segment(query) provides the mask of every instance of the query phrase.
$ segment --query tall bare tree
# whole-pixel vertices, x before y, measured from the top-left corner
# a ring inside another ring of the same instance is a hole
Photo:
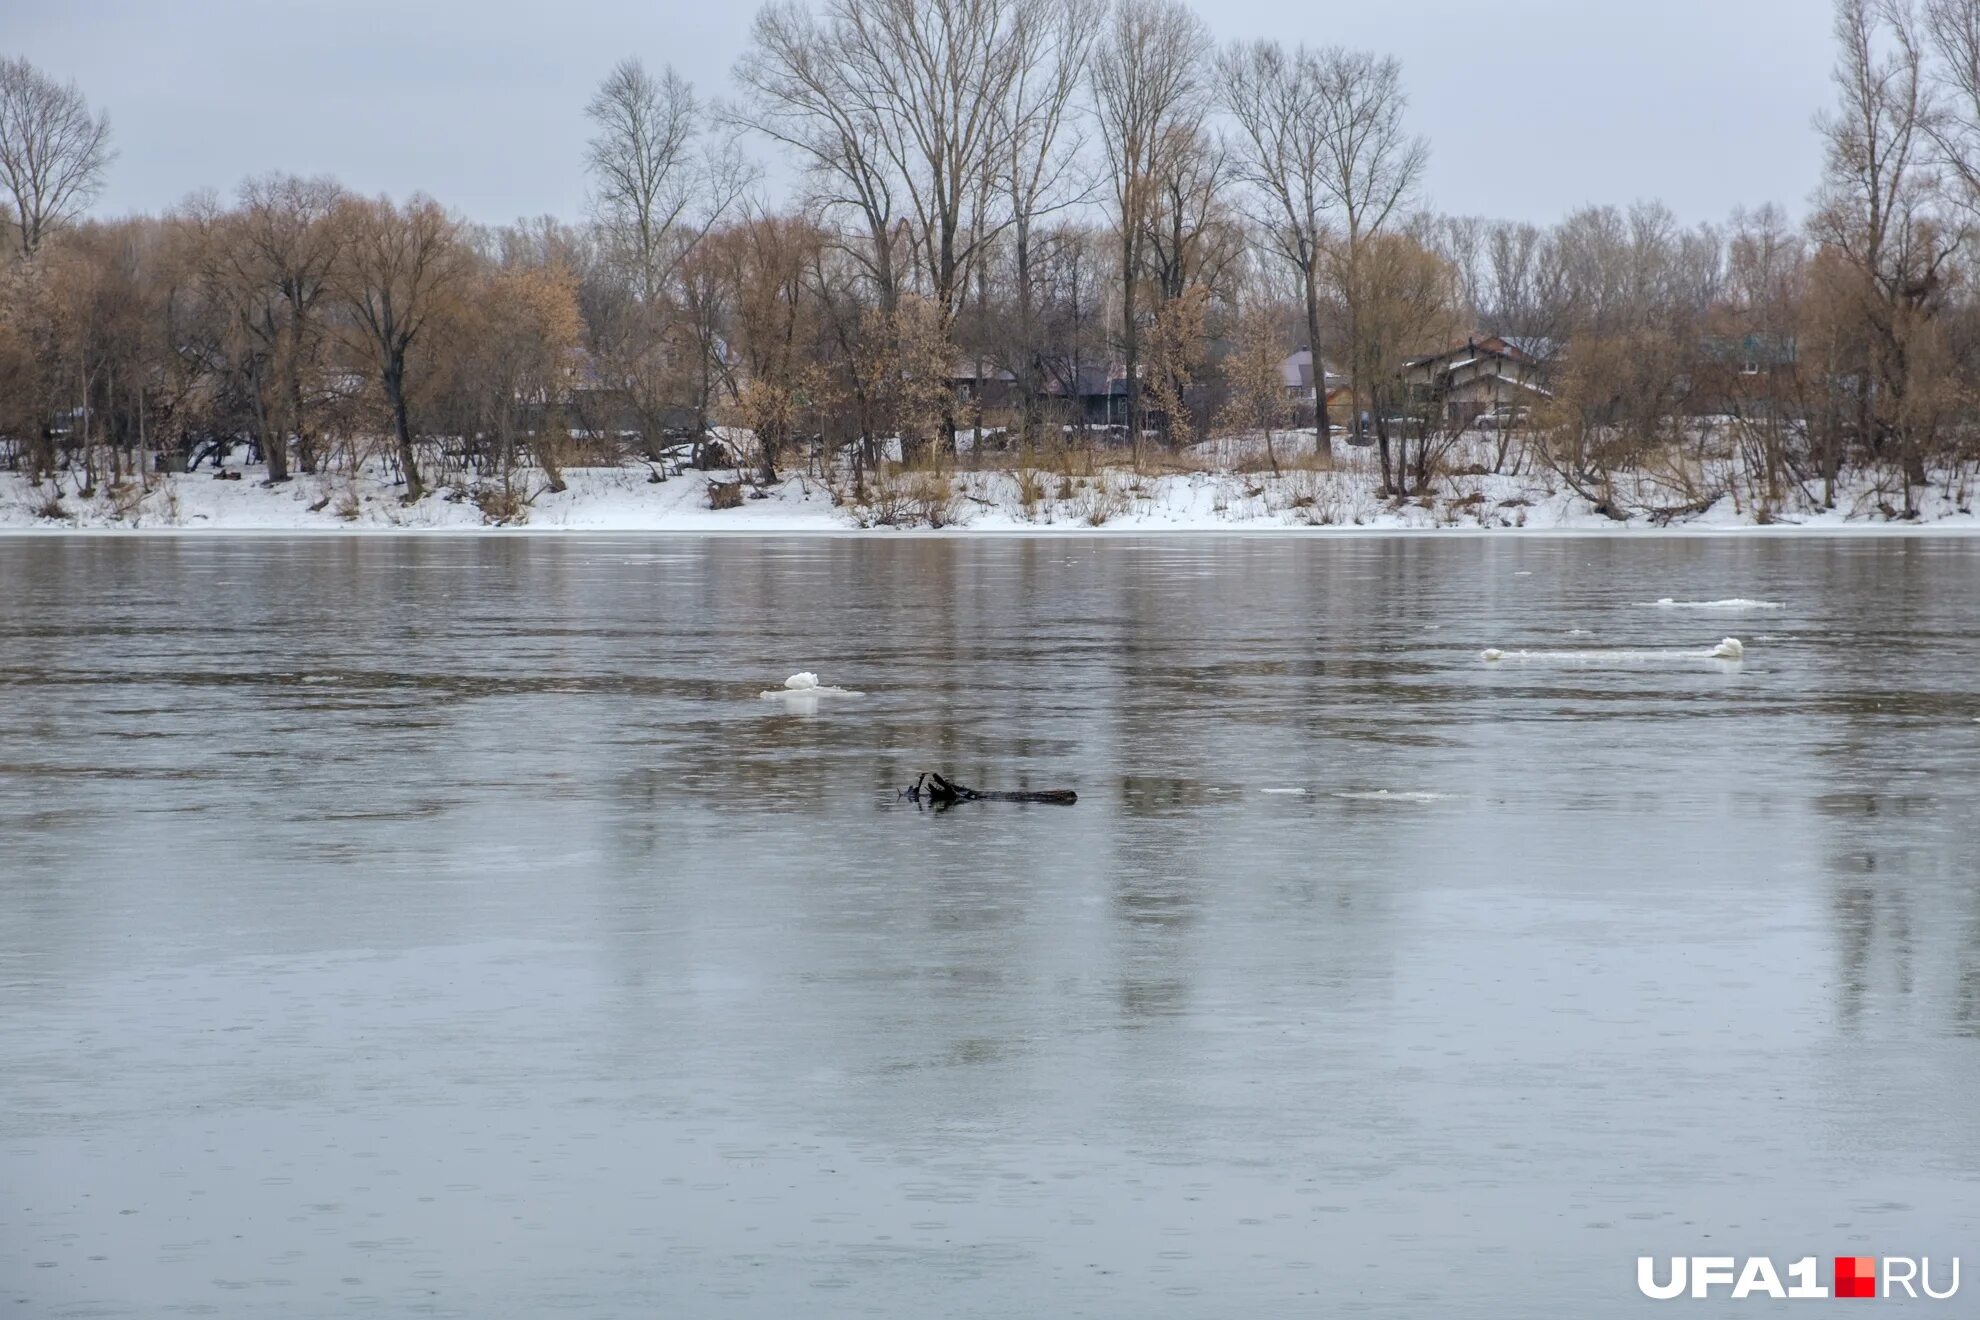
[[[1313,356],[1321,437],[1326,435],[1321,312],[1324,256],[1329,213],[1337,194],[1330,185],[1332,160],[1328,137],[1332,125],[1322,93],[1327,86],[1321,54],[1301,45],[1290,51],[1276,42],[1233,43],[1218,58],[1218,81],[1225,104],[1238,127],[1235,157],[1238,178],[1250,188],[1255,202],[1254,217],[1272,252],[1297,272],[1304,304],[1306,337]]]
[[[920,283],[946,319],[953,319],[966,294],[974,263],[998,226],[988,222],[986,188],[1012,127],[1007,111],[1013,87],[1027,68],[1030,40],[1044,22],[1037,0],[828,0],[821,18],[793,4],[770,4],[758,13],[750,50],[736,70],[751,99],[740,121],[798,150],[827,189],[825,200],[856,206],[872,234],[871,272],[886,293],[899,291],[892,269],[894,206],[900,205]]]
[[[1913,7],[1904,0],[1837,0],[1835,13],[1837,106],[1819,121],[1826,142],[1824,191],[1811,227],[1819,241],[1840,255],[1854,277],[1856,312],[1863,319],[1869,359],[1859,373],[1856,430],[1865,446],[1893,450],[1903,479],[1906,512],[1912,511],[1913,489],[1926,481],[1919,430],[1937,415],[1920,404],[1930,395],[1920,374],[1937,356],[1932,320],[1945,292],[1946,267],[1965,239],[1964,226],[1947,223],[1932,207],[1940,190],[1933,159],[1932,123],[1935,114],[1926,68],[1926,52]]]
[[[655,304],[686,250],[720,218],[741,188],[736,169],[723,169],[723,157],[698,155],[696,148],[703,131],[702,110],[691,85],[669,66],[656,78],[636,59],[628,58],[612,68],[585,111],[596,129],[588,148],[588,162],[595,181],[593,208],[613,255],[622,263],[642,303]]]
[[[1924,117],[1920,125],[1929,137],[1939,162],[1957,185],[1951,190],[1954,200],[1970,213],[1980,213],[1980,0],[1925,0],[1922,16],[1922,37],[1935,57],[1928,78],[1937,95],[1933,113]],[[1910,16],[1902,6],[1889,12],[1888,22],[1904,24]]]
[[[76,216],[95,196],[112,155],[108,115],[92,113],[76,84],[59,84],[23,58],[0,59],[0,184],[10,197],[16,250],[24,259],[34,255],[52,227]]]
[[[1095,54],[1092,77],[1097,114],[1108,167],[1121,280],[1121,344],[1126,376],[1128,427],[1138,462],[1143,418],[1141,381],[1141,309],[1137,286],[1145,273],[1150,225],[1160,203],[1161,182],[1177,154],[1197,148],[1210,106],[1208,56],[1212,42],[1206,25],[1180,0],[1117,0],[1104,39]]]
[[[1007,192],[1014,302],[1013,339],[1004,363],[1016,379],[1021,399],[1023,432],[1027,443],[1034,440],[1041,415],[1047,368],[1040,316],[1040,226],[1055,212],[1080,200],[1086,192],[1077,175],[1081,140],[1074,114],[1105,11],[1105,0],[1049,0],[1022,12],[1020,65],[1003,110],[1003,160],[994,164],[998,185]]]

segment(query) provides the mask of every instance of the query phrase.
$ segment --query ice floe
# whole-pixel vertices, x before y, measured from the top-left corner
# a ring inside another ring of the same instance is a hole
[[[1641,607],[1649,608],[1739,612],[1779,610],[1785,608],[1785,603],[1772,601],[1744,598],[1732,598],[1704,601],[1686,601],[1665,597],[1653,602],[1638,602]]]
[[[780,701],[795,709],[815,709],[821,697],[856,697],[864,695],[857,691],[823,684],[814,672],[802,671],[788,676],[781,688],[764,691],[760,694],[762,699]]]
[[[1745,647],[1739,638],[1727,637],[1712,647],[1698,650],[1638,648],[1592,649],[1556,649],[1508,651],[1498,648],[1486,648],[1479,653],[1482,661],[1492,664],[1512,662],[1566,663],[1651,662],[1700,659],[1737,662],[1743,659]]]

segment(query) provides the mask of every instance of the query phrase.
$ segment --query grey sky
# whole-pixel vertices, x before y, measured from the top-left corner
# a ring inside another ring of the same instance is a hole
[[[272,169],[331,174],[365,192],[425,190],[477,220],[493,222],[546,212],[573,219],[583,210],[583,106],[599,76],[622,55],[675,66],[705,94],[724,95],[755,6],[718,0],[181,0],[5,0],[0,53],[25,55],[50,73],[79,81],[93,103],[111,111],[119,152],[98,212],[161,209],[198,187],[231,191],[246,174]],[[1494,6],[1463,0],[1341,4],[1320,0],[1204,0],[1198,6],[1220,39],[1262,37],[1373,48],[1402,59],[1416,125],[1432,142],[1427,201],[1439,210],[1548,221],[1583,203],[1662,198],[1687,222],[1720,217],[1736,206],[1776,201],[1801,214],[1821,164],[1811,118],[1829,99],[1829,5],[1819,0],[1511,0]]]

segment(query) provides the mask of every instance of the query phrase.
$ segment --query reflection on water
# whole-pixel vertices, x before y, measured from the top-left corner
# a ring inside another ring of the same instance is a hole
[[[24,1315],[1181,1315],[1584,1316],[1632,1309],[1636,1254],[1973,1254],[1980,1158],[1969,1098],[1980,1083],[1980,543],[1952,540],[735,540],[731,539],[0,540],[0,1295]],[[1740,665],[1489,666],[1478,650],[1697,649],[1730,630],[1749,644]],[[990,789],[1076,788],[1077,808],[978,803],[927,813],[895,796],[923,768]],[[866,695],[794,708],[757,695],[803,669]],[[1635,606],[1660,598],[1780,602],[1753,618]]]

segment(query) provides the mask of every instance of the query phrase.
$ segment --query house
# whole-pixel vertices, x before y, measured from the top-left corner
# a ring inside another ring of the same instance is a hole
[[[952,364],[948,380],[950,390],[958,403],[990,409],[1003,408],[1013,403],[1017,395],[1015,375],[986,361],[969,361]]]
[[[1308,404],[1313,403],[1315,398],[1313,355],[1310,349],[1302,349],[1286,357],[1280,364],[1280,374],[1289,397]],[[1332,367],[1323,365],[1326,384],[1330,398],[1340,392],[1346,385],[1346,378]]]
[[[1302,422],[1311,421],[1315,397],[1313,355],[1310,349],[1302,349],[1286,357],[1280,364],[1280,373],[1288,398],[1293,401],[1304,415]],[[1336,416],[1348,397],[1349,387],[1346,377],[1322,361],[1329,416]]]
[[[1799,365],[1798,342],[1792,335],[1750,333],[1741,335],[1712,335],[1702,341],[1688,381],[1689,408],[1696,415],[1750,414],[1759,410],[1791,410],[1796,392]]]
[[[1432,409],[1440,410],[1442,422],[1461,427],[1484,413],[1503,408],[1531,406],[1553,396],[1544,383],[1546,361],[1514,342],[1497,336],[1475,336],[1443,352],[1410,359],[1399,374],[1412,412],[1427,418]]]

